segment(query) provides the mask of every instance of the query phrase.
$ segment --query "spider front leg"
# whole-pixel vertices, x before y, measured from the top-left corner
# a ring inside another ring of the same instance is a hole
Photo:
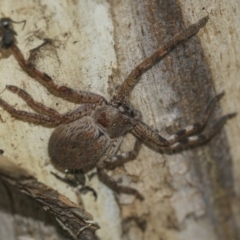
[[[33,123],[39,125],[44,125],[53,127],[58,126],[62,122],[57,119],[53,117],[46,116],[34,113],[32,113],[20,110],[16,110],[14,107],[10,106],[7,102],[0,98],[0,106],[6,110],[10,115],[17,119],[24,121]]]
[[[183,149],[187,147],[190,147],[205,143],[209,141],[224,125],[228,119],[232,118],[236,116],[236,113],[231,113],[233,114],[228,114],[219,119],[206,133],[199,134],[194,136],[190,136],[185,138],[184,137],[177,142],[171,144],[170,148],[172,149],[170,150],[177,151]]]
[[[175,134],[171,136],[168,140],[171,144],[173,144],[180,140],[182,138],[184,138],[188,136],[193,135],[202,130],[206,124],[210,115],[215,107],[216,107],[217,102],[224,96],[224,92],[222,92],[211,99],[206,108],[203,114],[202,119],[198,122],[194,123],[194,124],[187,127],[179,131]]]
[[[97,94],[92,93],[78,90],[75,90],[66,86],[60,86],[54,83],[53,79],[47,74],[38,70],[32,63],[25,59],[21,51],[14,42],[10,47],[16,59],[24,71],[25,71],[30,75],[36,77],[41,80],[41,82],[48,90],[50,92],[59,97],[61,97],[72,102],[79,103],[96,103],[101,104],[102,102],[106,102],[106,100],[101,96]]]
[[[72,111],[62,114],[59,113],[55,110],[51,108],[45,106],[41,103],[34,100],[32,96],[22,89],[12,85],[6,85],[6,89],[16,94],[20,97],[34,110],[41,114],[32,113],[24,111],[17,110],[13,107],[8,104],[7,102],[0,98],[0,105],[13,116],[18,119],[36,124],[42,125],[53,126],[57,126],[63,123],[67,123],[72,122],[88,114],[96,108],[96,104],[85,104]]]
[[[142,122],[137,123],[132,130],[132,133],[138,138],[148,145],[160,150],[177,150],[191,146],[197,145],[208,141],[221,129],[228,119],[235,117],[236,113],[227,114],[219,119],[206,133],[197,135],[195,134],[202,130],[206,123],[212,111],[216,105],[217,101],[222,97],[224,93],[221,93],[212,99],[209,103],[203,115],[202,119],[198,122],[183,129],[179,131],[175,134],[171,136],[168,140],[159,135],[157,131],[154,130],[144,123]]]
[[[24,90],[16,86],[12,85],[6,85],[6,89],[12,92],[12,93],[16,94],[20,97],[34,110],[42,114],[59,119],[62,119],[62,115],[60,114],[55,110],[51,108],[45,106],[41,103],[34,100],[30,94],[29,94]]]
[[[21,51],[16,44],[15,36],[17,35],[13,28],[12,23],[17,23],[9,18],[2,18],[0,21],[0,30],[1,44],[2,48],[6,49],[10,49],[14,55],[16,59],[24,71],[26,71],[28,74],[38,78],[41,82],[49,91],[57,96],[61,97],[70,101],[77,103],[95,103],[100,104],[107,101],[103,97],[97,94],[92,93],[83,91],[77,91],[73,89],[66,86],[60,86],[54,83],[53,79],[47,74],[38,70],[30,61],[25,59]]]
[[[173,37],[173,38],[160,48],[153,54],[151,56],[147,58],[137,66],[134,69],[127,77],[125,80],[118,89],[115,96],[113,97],[113,101],[114,103],[118,103],[122,101],[125,97],[129,95],[132,90],[139,81],[139,79],[141,75],[159,62],[179,44],[185,41],[191,37],[197,34],[200,29],[205,26],[208,20],[208,17],[204,17],[197,22],[197,23],[190,25],[187,29]]]
[[[62,122],[67,123],[74,121],[88,114],[93,110],[96,108],[96,104],[83,104],[85,105],[79,107],[73,111],[68,112],[64,114],[59,113],[55,110],[49,107],[44,106],[43,104],[34,100],[30,94],[29,94],[24,90],[16,86],[10,85],[6,85],[6,89],[16,94],[20,97],[35,111],[48,116],[53,117],[57,119]]]

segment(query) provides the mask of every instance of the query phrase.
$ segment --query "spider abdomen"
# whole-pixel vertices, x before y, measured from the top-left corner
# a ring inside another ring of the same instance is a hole
[[[85,172],[95,167],[97,163],[105,153],[110,144],[110,138],[93,122],[92,118],[88,117],[84,117],[71,123],[61,125],[55,129],[50,138],[48,148],[49,154],[51,158],[52,163],[59,169],[64,170],[82,170]]]

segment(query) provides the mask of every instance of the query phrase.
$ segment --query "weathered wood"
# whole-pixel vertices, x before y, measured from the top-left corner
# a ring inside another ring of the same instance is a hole
[[[83,239],[92,236],[88,239],[97,240],[97,237],[95,235],[95,231],[100,227],[92,222],[93,218],[92,215],[78,205],[69,200],[67,197],[61,194],[52,188],[38,181],[35,177],[25,170],[21,168],[12,162],[6,157],[0,156],[0,176],[2,180],[10,198],[11,192],[8,185],[13,186],[21,192],[26,194],[32,198],[32,203],[37,202],[42,206],[44,210],[51,213],[65,230],[75,239]],[[12,199],[12,203],[14,203],[16,199]]]
[[[113,94],[115,89],[136,65],[174,35],[207,14],[210,19],[206,27],[199,32],[197,36],[179,46],[160,63],[144,74],[131,97],[134,106],[143,112],[144,121],[166,136],[199,119],[211,97],[224,90],[226,94],[209,121],[210,126],[221,114],[239,111],[239,61],[240,15],[237,0],[214,2],[207,0],[161,1],[103,1],[61,1],[61,3],[49,1],[39,3],[26,1],[16,2],[0,0],[1,13],[17,21],[27,19],[27,25],[23,31],[20,24],[15,26],[19,46],[27,57],[29,51],[43,43],[45,37],[53,40],[36,51],[33,60],[38,68],[46,72],[61,84],[67,84],[75,88],[98,93],[109,99]],[[189,240],[216,239],[239,239],[240,214],[239,207],[239,187],[240,182],[239,163],[239,116],[228,122],[222,131],[207,144],[181,153],[170,155],[162,155],[146,147],[142,149],[138,159],[111,173],[126,184],[135,187],[146,197],[142,203],[130,196],[121,195],[115,200],[114,194],[94,177],[88,184],[98,192],[98,198],[96,203],[91,193],[82,196],[84,205],[101,227],[97,232],[101,239],[184,239]],[[38,180],[56,189],[76,202],[81,202],[75,190],[67,187],[51,175],[49,171],[55,171],[49,161],[47,150],[47,142],[52,130],[15,120],[2,110],[0,112],[2,121],[0,125],[0,148],[4,150],[4,154],[26,169],[33,171]],[[8,236],[9,240],[17,237],[26,236],[36,239],[50,239],[49,234],[56,234],[51,222],[44,220],[50,216],[45,215],[39,219],[33,209],[21,211],[21,207],[6,211],[4,209],[18,206],[29,199],[17,194],[13,189],[2,188],[3,197],[0,208],[0,222],[5,224],[0,226],[0,236]],[[64,112],[75,106],[49,94],[43,87],[24,73],[12,56],[5,52],[1,59],[0,69],[1,73],[0,88],[1,93],[7,83],[22,87],[43,103],[60,111]],[[5,90],[0,96],[19,109],[30,110],[21,100]],[[120,150],[128,150],[133,143],[132,137],[128,136]],[[20,227],[21,231],[16,230],[17,220],[24,222]],[[11,199],[7,191],[14,192]],[[33,231],[28,233],[24,228]]]

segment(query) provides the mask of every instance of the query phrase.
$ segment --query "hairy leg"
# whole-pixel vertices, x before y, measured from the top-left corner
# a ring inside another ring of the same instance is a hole
[[[213,110],[216,106],[217,102],[224,96],[224,92],[222,92],[211,99],[206,108],[200,121],[197,122],[192,125],[190,125],[183,129],[178,131],[177,133],[171,136],[168,140],[171,144],[173,144],[180,140],[182,138],[193,135],[199,132],[203,129],[207,122],[209,117]]]
[[[47,74],[38,70],[32,63],[25,59],[22,53],[18,47],[14,42],[10,47],[16,59],[19,63],[23,70],[27,72],[28,74],[41,80],[40,82],[48,89],[48,91],[59,97],[61,97],[67,100],[77,103],[99,103],[106,102],[106,100],[101,96],[100,95],[84,91],[76,90],[73,89],[66,86],[60,86],[54,83],[53,79]]]
[[[61,121],[53,117],[46,116],[34,113],[27,112],[25,111],[17,110],[13,107],[11,106],[5,101],[0,98],[0,106],[6,110],[10,115],[18,119],[36,124],[48,126],[53,127],[57,126],[62,123],[61,122]]]
[[[227,120],[235,116],[235,113],[225,115],[216,122],[209,130],[206,134],[202,134],[196,135],[199,131],[201,131],[206,124],[206,123],[217,102],[221,99],[224,94],[225,93],[221,93],[216,96],[212,98],[204,112],[203,116],[200,121],[193,124],[181,130],[174,134],[168,139],[166,139],[159,135],[157,131],[154,130],[144,123],[142,122],[137,123],[133,129],[132,132],[136,137],[140,139],[145,143],[156,148],[161,149],[167,148],[172,149],[178,148],[173,144],[175,144],[183,146],[184,144],[189,146],[196,145],[209,140],[224,124]]]
[[[60,114],[55,110],[49,107],[44,106],[43,104],[34,100],[33,97],[24,90],[16,86],[12,85],[6,85],[6,89],[16,94],[24,100],[28,105],[29,106],[34,110],[39,113],[45,115],[59,119],[63,118],[62,117],[62,115]]]
[[[96,108],[96,104],[85,104],[72,111],[66,112],[68,113],[62,114],[58,113],[57,111],[49,107],[44,106],[43,104],[34,100],[33,97],[24,90],[16,86],[10,85],[6,85],[6,89],[16,94],[24,100],[32,109],[41,114],[57,119],[62,122],[67,123],[74,121],[88,114],[93,110]]]
[[[208,17],[205,17],[201,19],[196,23],[191,25],[185,30],[181,33],[178,34],[169,41],[148,58],[147,58],[137,66],[134,69],[127,77],[123,83],[121,85],[117,91],[115,97],[114,95],[113,101],[114,103],[118,103],[122,101],[124,97],[128,95],[139,81],[140,76],[145,72],[155,65],[161,60],[171,51],[179,44],[184,41],[185,41],[196,34],[197,34],[200,29],[205,26],[208,20]]]
[[[170,149],[175,150],[200,144],[208,141],[221,129],[228,119],[232,118],[237,114],[235,113],[231,113],[233,114],[228,114],[219,119],[206,133],[203,133],[198,135],[192,136],[187,135],[189,134],[184,134],[177,138],[173,137],[168,138],[171,140],[167,140],[159,135],[158,133],[145,124],[141,123],[137,124],[133,130],[132,129],[132,133],[146,144],[160,150]]]
[[[219,119],[209,130],[204,133],[199,134],[197,135],[184,138],[173,144],[171,144],[170,149],[174,151],[180,150],[186,148],[186,147],[190,147],[204,143],[208,141],[223,127],[227,120],[237,115],[235,114],[237,113],[231,113],[233,114],[228,114]]]

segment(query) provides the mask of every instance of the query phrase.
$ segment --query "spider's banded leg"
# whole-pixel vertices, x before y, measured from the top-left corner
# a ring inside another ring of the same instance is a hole
[[[12,85],[6,85],[6,89],[16,94],[24,100],[28,105],[29,106],[34,110],[39,113],[42,114],[59,119],[63,118],[62,117],[62,115],[60,114],[55,110],[49,107],[44,106],[43,104],[34,100],[33,97],[24,90],[16,86]]]
[[[49,107],[44,106],[43,104],[34,100],[33,97],[24,90],[15,86],[11,85],[7,85],[6,88],[7,89],[12,92],[15,93],[25,101],[32,109],[41,114],[48,115],[46,116],[52,117],[59,120],[60,121],[66,123],[72,122],[80,118],[89,114],[90,112],[96,108],[96,104],[85,104],[72,111],[62,114],[59,113],[55,110]]]
[[[141,149],[142,143],[139,139],[136,139],[133,150],[129,151],[130,152],[125,152],[119,155],[112,157],[110,161],[106,161],[104,162],[106,170],[107,169],[113,169],[126,163],[135,159],[139,153],[140,149]]]
[[[61,124],[61,121],[52,117],[42,115],[28,112],[19,110],[17,110],[13,107],[11,106],[5,101],[0,98],[0,106],[6,110],[10,115],[16,118],[24,121],[29,122],[36,124],[44,125],[53,127],[58,125]]]
[[[176,143],[170,145],[170,149],[174,151],[178,150],[185,149],[188,147],[191,147],[197,145],[202,144],[209,141],[224,125],[228,119],[232,118],[236,116],[236,113],[231,113],[233,114],[228,114],[222,117],[209,129],[204,133],[199,134],[194,136],[186,137],[188,138],[183,138],[179,141]]]
[[[119,102],[126,96],[131,92],[134,87],[138,82],[141,75],[149,69],[156,64],[162,59],[179,44],[184,41],[185,41],[196,34],[197,34],[200,29],[205,26],[208,20],[208,17],[205,17],[201,19],[196,23],[191,25],[185,30],[174,37],[168,42],[149,57],[147,58],[137,66],[134,69],[127,77],[123,83],[122,83],[113,99],[114,102]]]
[[[135,195],[138,199],[143,200],[144,198],[136,189],[124,186],[120,186],[115,180],[110,177],[105,173],[103,168],[98,166],[97,169],[98,176],[101,182],[105,184],[107,186],[114,191],[116,191],[118,193],[123,193],[133,195]]]
[[[160,149],[164,149],[169,148],[173,149],[174,144],[179,145],[186,145],[190,146],[199,144],[205,142],[206,142],[212,138],[226,122],[229,119],[235,116],[237,114],[235,113],[231,113],[233,114],[228,114],[219,119],[211,128],[206,134],[200,134],[195,136],[189,137],[185,135],[181,135],[181,137],[179,137],[177,142],[175,141],[171,141],[171,139],[175,139],[171,137],[170,136],[170,141],[162,137],[155,131],[149,127],[149,126],[142,122],[137,123],[133,129],[132,128],[132,133],[138,138],[148,145]]]
[[[190,125],[185,128],[180,130],[175,134],[172,135],[168,140],[170,144],[173,144],[177,142],[181,139],[195,134],[202,130],[203,128],[206,124],[209,117],[216,105],[219,100],[224,96],[224,92],[222,92],[211,99],[206,108],[203,114],[202,119],[198,122],[196,122],[192,125]]]
[[[22,53],[15,43],[13,43],[10,48],[12,51],[15,57],[24,71],[26,71],[29,75],[34,76],[40,79],[42,84],[48,89],[48,91],[59,97],[61,97],[72,102],[79,103],[99,103],[106,102],[106,100],[101,96],[100,95],[84,91],[76,90],[73,89],[66,86],[60,86],[54,83],[53,79],[47,74],[38,70],[32,63],[25,59]]]
[[[169,142],[164,138],[158,134],[158,132],[154,130],[146,124],[142,122],[138,122],[131,131],[134,136],[139,139],[144,143],[148,144],[151,146],[159,148],[169,146]]]
[[[69,123],[81,118],[85,116],[90,114],[92,111],[96,109],[97,105],[96,104],[88,103],[90,104],[85,104],[72,111],[70,111],[64,114],[63,115],[63,116],[66,120],[67,118],[66,123]]]

